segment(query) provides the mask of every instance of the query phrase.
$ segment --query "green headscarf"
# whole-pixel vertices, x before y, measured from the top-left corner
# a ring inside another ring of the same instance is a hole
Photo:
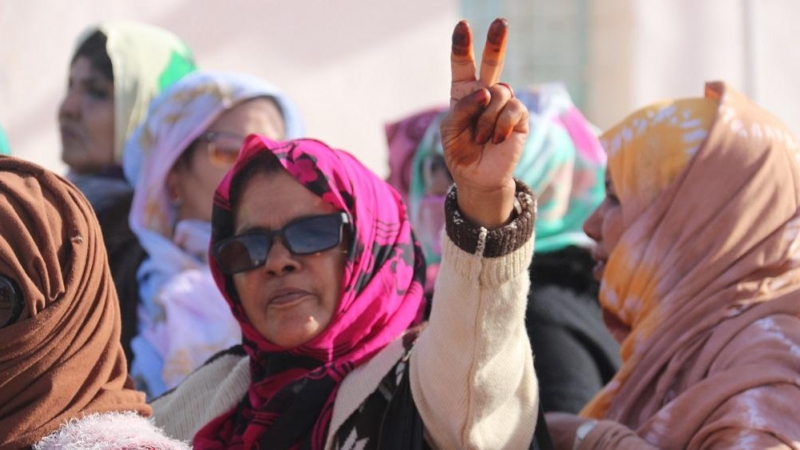
[[[115,121],[115,147],[114,159],[117,164],[122,164],[122,157],[125,141],[145,117],[151,100],[160,92],[187,74],[196,70],[193,55],[185,43],[169,31],[148,24],[126,21],[109,21],[87,28],[77,40],[76,49],[80,47],[87,38],[99,30],[106,36],[106,49],[112,64],[114,79]]]

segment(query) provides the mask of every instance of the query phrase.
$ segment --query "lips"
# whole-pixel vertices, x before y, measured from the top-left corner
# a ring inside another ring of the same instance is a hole
[[[595,261],[595,265],[593,268],[593,275],[596,281],[601,282],[605,268],[606,263],[607,259],[606,257],[597,253],[594,250],[592,253],[592,257]]]
[[[62,140],[80,140],[80,134],[75,128],[68,126],[61,126],[60,129]]]
[[[291,288],[279,288],[268,297],[268,307],[274,307],[291,306],[305,298],[312,295],[310,292],[299,289]]]

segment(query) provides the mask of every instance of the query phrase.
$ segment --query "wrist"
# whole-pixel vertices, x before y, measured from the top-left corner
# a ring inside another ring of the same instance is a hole
[[[489,190],[471,187],[467,184],[457,185],[458,195],[457,199],[458,207],[464,218],[475,225],[491,230],[499,228],[507,224],[513,216],[515,201],[516,184],[511,178],[504,186]]]

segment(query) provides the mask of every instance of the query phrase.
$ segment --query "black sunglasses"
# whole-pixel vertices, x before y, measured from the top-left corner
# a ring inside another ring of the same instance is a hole
[[[218,266],[223,273],[229,275],[254,269],[264,265],[275,238],[280,238],[288,250],[295,255],[308,255],[324,251],[335,247],[341,243],[345,226],[351,223],[347,213],[341,212],[332,214],[302,218],[292,221],[281,229],[269,231],[254,231],[224,239],[214,245],[213,254]]]
[[[24,305],[21,292],[14,281],[3,275],[0,275],[0,329],[13,324],[20,318]]]

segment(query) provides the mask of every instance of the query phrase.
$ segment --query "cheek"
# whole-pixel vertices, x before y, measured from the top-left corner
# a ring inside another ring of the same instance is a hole
[[[84,103],[84,112],[85,124],[95,144],[96,153],[99,157],[107,155],[112,158],[115,135],[115,128],[113,103],[105,102],[90,101]]]
[[[624,231],[622,216],[617,207],[617,209],[606,214],[603,223],[603,238],[608,251],[611,252],[618,244]]]
[[[248,282],[249,278],[248,275],[248,271],[243,273],[233,275],[233,280],[234,288],[244,309],[246,313],[249,309],[250,304],[248,300],[252,298],[248,289],[248,287],[251,283]]]
[[[320,279],[326,279],[330,281],[323,288],[327,291],[323,294],[325,299],[324,306],[327,311],[332,315],[338,310],[339,302],[343,293],[342,289],[346,259],[346,255],[344,252],[344,246],[332,250],[331,258],[327,258],[323,265],[319,268],[328,272]]]

